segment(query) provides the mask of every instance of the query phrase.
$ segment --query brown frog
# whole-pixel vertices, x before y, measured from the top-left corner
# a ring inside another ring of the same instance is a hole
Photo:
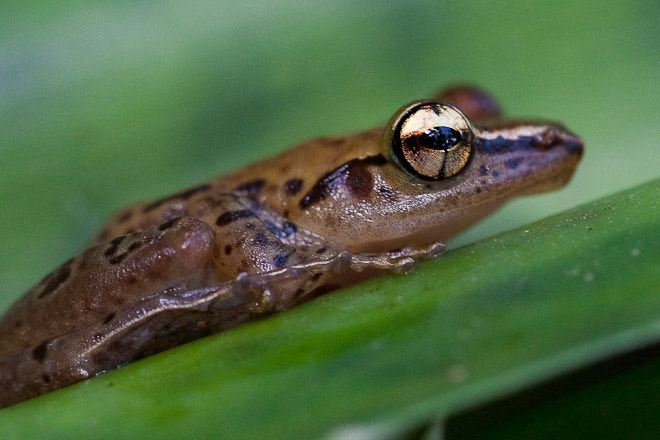
[[[312,297],[388,270],[400,273],[410,270],[417,260],[441,254],[444,241],[478,221],[515,196],[542,192],[564,186],[572,175],[583,152],[583,142],[557,123],[501,119],[497,104],[484,92],[468,87],[454,87],[434,99],[415,101],[398,110],[386,126],[355,135],[315,139],[228,175],[155,201],[136,204],[117,213],[98,235],[91,247],[54,270],[10,308],[0,320],[0,406],[6,406],[57,389],[154,353],[270,313],[285,310]]]

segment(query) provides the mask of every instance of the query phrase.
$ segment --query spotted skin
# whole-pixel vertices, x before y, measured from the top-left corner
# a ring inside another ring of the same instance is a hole
[[[443,251],[441,242],[479,220],[512,197],[560,187],[569,179],[580,157],[583,143],[558,124],[499,120],[499,108],[481,91],[464,87],[444,94],[466,108],[466,117],[477,116],[471,124],[463,121],[464,130],[470,130],[473,154],[464,169],[450,179],[434,182],[420,180],[392,158],[391,141],[397,134],[394,123],[351,136],[329,137],[306,142],[275,157],[256,163],[234,173],[149,202],[139,203],[118,212],[91,242],[90,247],[45,276],[0,318],[0,407],[17,403],[160,351],[296,305],[314,296],[354,283],[383,271],[402,273],[411,269],[417,260],[434,257]],[[448,106],[437,102],[432,109],[441,117]]]

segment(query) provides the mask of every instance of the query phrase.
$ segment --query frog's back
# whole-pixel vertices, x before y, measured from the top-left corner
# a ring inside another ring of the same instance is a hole
[[[153,201],[136,203],[119,211],[112,216],[94,240],[93,244],[102,243],[112,238],[134,232],[147,230],[171,219],[208,211],[207,207],[218,194],[231,194],[248,199],[258,206],[265,206],[284,218],[294,220],[301,217],[304,204],[302,201],[319,182],[333,170],[354,159],[377,156],[380,152],[379,142],[383,131],[381,127],[350,136],[325,137],[304,142],[274,157],[254,163],[240,170],[179,192]]]

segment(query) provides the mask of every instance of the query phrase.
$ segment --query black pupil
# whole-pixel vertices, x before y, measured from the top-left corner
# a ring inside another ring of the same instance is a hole
[[[428,129],[418,137],[418,141],[421,146],[429,149],[438,150],[448,150],[450,149],[460,142],[461,137],[458,131],[446,126],[437,126]]]

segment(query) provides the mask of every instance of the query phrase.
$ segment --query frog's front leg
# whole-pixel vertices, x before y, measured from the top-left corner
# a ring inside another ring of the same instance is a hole
[[[399,274],[406,273],[413,269],[417,261],[425,259],[435,258],[444,252],[445,246],[440,242],[436,242],[422,248],[410,247],[394,250],[381,254],[350,254],[351,269],[359,272],[368,269],[374,269],[387,271]]]
[[[404,248],[380,254],[354,254],[347,251],[340,245],[328,242],[317,242],[313,245],[298,245],[309,239],[309,232],[302,230],[262,205],[243,197],[230,194],[216,194],[201,201],[190,213],[213,226],[216,237],[216,263],[219,269],[232,278],[246,272],[245,285],[263,292],[259,308],[263,311],[280,311],[291,307],[305,300],[316,293],[317,287],[325,291],[350,284],[373,275],[378,271],[401,273],[411,270],[417,260],[437,256],[445,247],[439,243],[434,243],[422,248]],[[357,277],[354,272],[366,272]]]
[[[241,285],[243,290],[250,289],[263,291],[268,296],[270,287],[283,280],[310,278],[314,280],[322,279],[324,284],[332,287],[323,289],[326,291],[349,285],[366,278],[372,277],[379,272],[389,272],[399,274],[408,272],[413,269],[419,260],[434,258],[444,252],[445,247],[443,243],[437,242],[421,248],[408,247],[379,254],[357,254],[346,251],[329,251],[324,249],[324,258],[311,259],[307,262],[292,265],[273,271],[251,275],[242,272],[235,282]],[[297,302],[302,302],[314,293],[314,289],[308,289],[302,294],[296,296]],[[268,301],[262,297],[261,303],[268,307]],[[281,306],[289,306],[294,305],[289,303]],[[261,310],[263,306],[257,308]]]

